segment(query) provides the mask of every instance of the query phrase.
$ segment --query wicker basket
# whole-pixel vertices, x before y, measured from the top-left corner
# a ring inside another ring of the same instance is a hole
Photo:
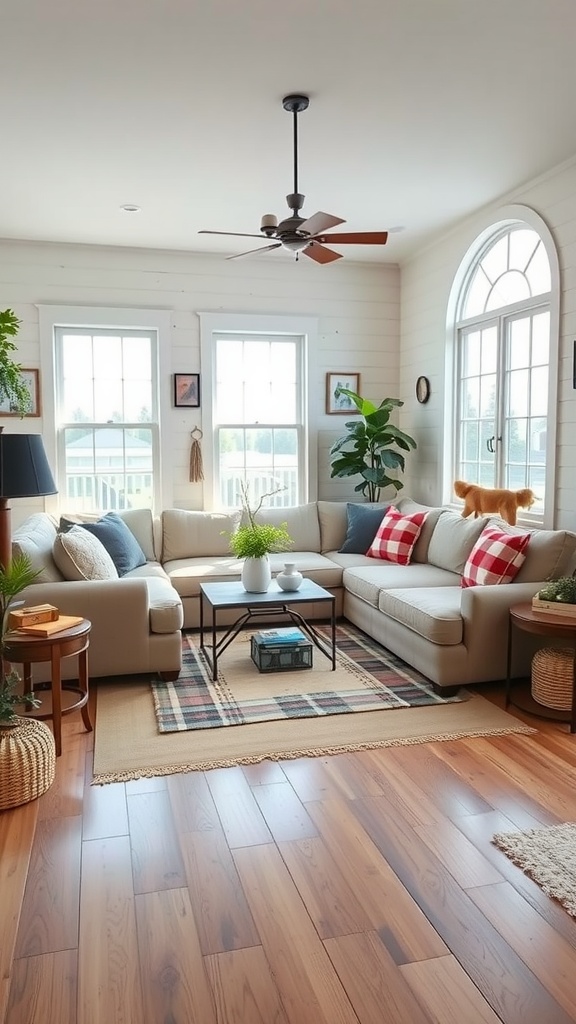
[[[572,709],[574,653],[573,649],[557,648],[542,648],[535,653],[532,660],[532,683],[531,690],[534,700],[547,707],[558,710],[568,710]]]
[[[56,761],[54,738],[50,730],[44,723],[31,719],[20,718],[17,724],[0,727],[0,811],[25,803],[38,797],[48,789],[54,780]]]

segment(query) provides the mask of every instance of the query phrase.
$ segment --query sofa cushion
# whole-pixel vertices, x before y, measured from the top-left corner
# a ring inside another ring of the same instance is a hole
[[[114,513],[124,522],[136,539],[148,560],[153,561],[157,560],[161,552],[161,543],[158,543],[155,534],[155,521],[149,508],[119,510]],[[102,512],[72,512],[62,512],[60,519],[60,530],[67,530],[73,525],[83,525],[99,521],[102,517]]]
[[[230,556],[229,541],[231,533],[235,531],[239,524],[240,516],[239,512],[225,513],[171,509],[163,511],[162,516],[163,539],[162,562],[195,557]]]
[[[413,549],[426,517],[427,512],[419,512],[408,515],[404,515],[392,507],[384,515],[373,541],[366,553],[370,557],[382,559],[404,565],[410,564]]]
[[[147,560],[145,554],[134,535],[124,521],[114,512],[110,512],[96,522],[82,524],[81,528],[86,530],[99,539],[112,559],[119,575],[122,576],[134,569],[145,564]]]
[[[413,562],[409,565],[400,565],[390,562],[380,561],[375,564],[373,560],[366,559],[366,564],[343,569],[343,585],[348,592],[374,607],[378,608],[382,590],[401,588],[450,587],[459,586],[460,579],[458,575],[436,567]]]
[[[255,517],[257,522],[279,526],[283,523],[287,523],[287,529],[292,541],[290,551],[301,551],[320,552],[320,528],[316,501],[299,506],[287,507],[262,508]]]
[[[375,538],[385,513],[390,508],[390,504],[377,504],[373,503],[359,504],[348,502],[347,507],[347,530],[345,540],[339,549],[339,553],[367,554]]]
[[[491,527],[487,527],[476,542],[465,565],[460,586],[467,587],[482,585],[498,585],[512,582],[525,559],[525,552],[530,540],[530,533],[512,535]]]
[[[337,551],[343,543],[346,532],[347,521],[346,516],[347,502],[318,500],[317,509],[321,538],[320,548],[321,552],[328,552]]]
[[[531,531],[530,542],[525,552],[526,557],[515,579],[516,583],[547,581],[573,573],[576,554],[576,533],[565,530],[552,530],[536,529]],[[523,534],[527,532],[511,526],[498,517],[491,517],[488,521],[488,526],[493,526],[511,535]]]
[[[457,645],[463,642],[463,621],[461,615],[461,588],[453,587],[433,587],[421,589],[395,589],[384,591],[380,594],[379,610],[431,642],[440,645]],[[408,651],[406,660],[410,661]]]
[[[118,578],[118,573],[113,561],[101,541],[82,527],[75,525],[66,532],[58,533],[55,539],[53,548],[54,560],[66,580],[104,580]]]
[[[408,497],[403,497],[396,502],[395,507],[404,514],[410,514],[421,511],[427,512],[426,520],[423,525],[412,554],[412,561],[424,563],[428,562],[428,551],[430,540],[436,525],[440,517],[446,510],[441,507],[432,507],[421,504]]]
[[[204,557],[181,559],[164,563],[164,568],[168,574],[170,581],[182,598],[199,597],[201,582],[223,582],[240,579],[243,562],[230,556],[209,558]],[[342,583],[342,568],[330,559],[316,552],[291,552],[289,560],[294,561],[305,577],[310,576],[321,586],[328,588],[340,587]],[[286,558],[286,554],[279,553],[270,555],[271,570],[274,576],[283,569]]]
[[[428,552],[428,561],[438,567],[462,574],[465,565],[475,543],[488,523],[485,519],[465,519],[459,514],[447,509],[439,518],[436,524],[429,543]]]
[[[32,569],[39,574],[34,582],[43,583],[61,582],[64,578],[55,562],[53,554],[53,548],[57,533],[56,521],[46,513],[37,513],[29,516],[23,524],[14,531],[12,538],[12,555],[25,555],[29,559]]]

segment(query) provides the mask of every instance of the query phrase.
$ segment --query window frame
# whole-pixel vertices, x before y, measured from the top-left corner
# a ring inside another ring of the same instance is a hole
[[[204,380],[208,374],[209,386],[203,389],[202,428],[205,440],[211,437],[211,442],[204,445],[204,508],[211,510],[221,510],[215,423],[216,367],[216,349],[214,338],[222,334],[257,335],[269,339],[275,335],[295,337],[299,342],[299,368],[300,372],[301,440],[298,473],[300,493],[299,505],[315,499],[317,490],[316,424],[317,410],[311,405],[309,382],[312,378],[315,353],[317,349],[318,320],[314,317],[277,314],[213,313],[200,312],[201,352],[201,362],[204,369]]]

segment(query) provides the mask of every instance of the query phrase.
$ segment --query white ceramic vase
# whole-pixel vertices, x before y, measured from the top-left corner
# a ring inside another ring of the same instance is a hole
[[[271,581],[271,570],[268,554],[259,558],[251,557],[245,558],[243,565],[241,576],[241,582],[247,592],[256,593],[265,593]]]
[[[276,580],[280,588],[285,591],[294,591],[298,589],[302,583],[303,577],[301,573],[296,568],[296,564],[292,562],[287,562],[284,566],[284,570],[276,576]]]

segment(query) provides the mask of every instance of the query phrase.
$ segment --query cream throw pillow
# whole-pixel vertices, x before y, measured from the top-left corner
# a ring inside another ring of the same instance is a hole
[[[74,526],[65,533],[59,533],[54,541],[53,552],[54,561],[65,579],[69,581],[113,579],[118,577],[118,573],[112,559],[99,539],[81,526]]]

